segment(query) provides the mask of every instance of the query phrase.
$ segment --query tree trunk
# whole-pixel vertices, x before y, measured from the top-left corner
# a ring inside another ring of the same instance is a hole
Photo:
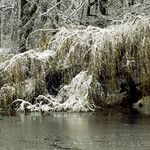
[[[19,51],[22,52],[23,52],[27,51],[26,46],[26,41],[30,33],[32,32],[34,24],[34,18],[32,18],[33,16],[36,12],[38,6],[37,5],[39,1],[40,0],[38,0],[31,6],[30,6],[31,4],[26,0],[21,0],[21,15],[20,13],[21,17],[20,15],[21,22],[20,31],[21,29],[20,36],[20,47]]]
[[[46,38],[46,34],[47,33],[43,32],[41,34],[40,32],[39,46],[41,47],[45,46],[47,37]],[[47,12],[48,1],[41,1],[41,12],[42,14],[46,12]],[[41,28],[44,28],[45,23],[47,22],[48,16],[46,15],[42,15],[41,18]]]
[[[108,0],[99,0],[99,4],[100,10],[102,15],[108,15],[107,4],[108,4]]]
[[[99,6],[99,11],[100,11],[102,15],[108,15],[107,7],[108,1],[109,0],[93,0],[95,1],[88,0],[87,17],[88,16],[95,16],[98,14],[93,15],[95,14],[91,14],[91,7],[94,6],[97,13],[98,8]]]
[[[2,43],[1,38],[2,34],[1,36],[2,24],[2,19],[0,14],[0,47],[2,47]],[[0,9],[0,11],[1,11],[1,10]]]
[[[52,25],[53,29],[57,29],[58,28],[59,20],[59,16],[57,14],[54,19],[54,23]],[[61,6],[62,5],[58,4],[57,7],[57,8],[59,11]],[[60,3],[61,0],[57,0],[57,3],[59,3]],[[57,32],[53,32],[53,35],[57,34],[55,33]]]
[[[129,6],[131,6],[135,4],[135,0],[129,0]]]

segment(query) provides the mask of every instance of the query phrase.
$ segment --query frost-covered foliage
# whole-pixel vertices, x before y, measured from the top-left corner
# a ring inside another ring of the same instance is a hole
[[[150,7],[150,0],[97,0],[30,0],[1,0],[0,3],[0,89],[0,107],[12,106],[18,106],[19,110],[30,110],[34,111],[38,110],[47,111],[91,111],[95,110],[100,106],[105,106],[119,104],[127,104],[135,102],[143,95],[149,95],[150,81],[150,21],[149,17]]]
[[[28,99],[32,100],[36,95],[35,93],[45,92],[45,85],[46,87],[45,80],[45,72],[51,69],[51,65],[50,63],[54,56],[53,52],[49,50],[47,50],[43,52],[39,52],[32,50],[29,51],[21,54],[17,54],[4,62],[3,61],[0,65],[0,99],[4,104],[5,105],[14,99],[18,97],[20,97],[27,100]],[[3,53],[0,54],[3,56],[5,52],[4,50]],[[10,98],[9,94],[10,95],[12,96]],[[13,88],[13,90],[9,90]]]
[[[86,28],[81,26],[72,28],[60,28],[58,33],[53,36],[48,42],[47,46],[49,50],[40,51],[40,49],[32,50],[13,56],[6,61],[0,64],[1,69],[0,76],[0,95],[1,105],[7,105],[12,103],[12,106],[19,105],[19,110],[44,111],[93,111],[102,106],[127,104],[135,102],[142,96],[149,95],[150,81],[150,58],[149,60],[150,52],[150,21],[149,17],[144,17],[138,16],[133,21],[124,23],[124,24],[112,26],[103,29],[101,28],[90,26]]]
[[[15,50],[3,48],[4,49],[0,48],[0,63],[4,62],[9,59],[17,53]]]
[[[94,76],[93,81],[93,89],[92,98],[94,98],[100,102],[101,101],[108,104],[113,102],[115,103],[119,101],[124,97],[124,94],[127,94],[125,89],[121,89],[122,84],[126,84],[127,87],[134,82],[134,84],[139,84],[143,80],[147,79],[149,75],[149,61],[148,63],[150,36],[149,38],[150,28],[150,23],[149,18],[145,18],[138,16],[131,22],[126,23],[116,26],[111,26],[108,28],[103,29],[96,27],[90,26],[84,29],[69,29],[63,28],[50,40],[49,46],[57,52],[57,59],[58,63],[56,67],[71,70],[70,74],[71,78],[79,71],[84,70],[88,70]],[[145,69],[140,65],[146,65],[146,71],[142,70]],[[145,56],[148,59],[144,59]],[[133,80],[132,82],[128,80]],[[143,56],[143,52],[145,53]],[[147,76],[144,78],[142,77]]]
[[[11,106],[16,107],[16,105],[19,105],[18,110],[25,111],[23,110],[38,111],[70,111],[72,112],[77,111],[75,112],[84,111],[94,111],[94,107],[93,107],[91,102],[88,101],[88,95],[92,79],[92,75],[87,75],[89,74],[85,71],[82,71],[73,79],[69,85],[66,85],[62,88],[60,90],[57,96],[47,95],[46,96],[40,95],[36,98],[35,102],[36,103],[32,105],[31,103],[19,99],[14,101],[11,105]]]

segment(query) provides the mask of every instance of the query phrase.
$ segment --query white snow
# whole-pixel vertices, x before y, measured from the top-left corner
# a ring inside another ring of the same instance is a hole
[[[69,111],[73,112],[88,111],[94,111],[94,109],[92,106],[92,105],[88,99],[88,95],[90,87],[90,85],[92,81],[92,75],[88,75],[88,72],[86,71],[82,71],[73,79],[69,85],[65,85],[59,92],[57,96],[55,97],[48,95],[47,96],[39,95],[36,100],[36,103],[32,105],[28,102],[21,100],[17,100],[13,102],[13,104],[19,101],[19,102],[22,101],[19,108],[16,110],[21,110],[21,111],[25,110],[25,104],[28,104],[27,109],[31,110],[32,111]]]

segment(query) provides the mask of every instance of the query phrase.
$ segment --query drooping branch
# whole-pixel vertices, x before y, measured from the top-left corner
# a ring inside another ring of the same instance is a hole
[[[59,9],[60,8],[60,4],[61,4],[63,0],[57,0],[57,1],[56,5],[55,5],[47,10],[47,11],[39,15],[42,16],[46,15],[55,8],[57,7]]]

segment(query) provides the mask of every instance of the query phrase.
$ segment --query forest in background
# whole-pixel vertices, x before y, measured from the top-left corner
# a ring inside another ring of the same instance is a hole
[[[67,27],[78,26],[80,25],[85,26],[90,26],[88,25],[97,26],[103,28],[113,24],[120,24],[124,22],[129,21],[138,15],[145,16],[149,15],[150,9],[150,4],[149,0],[30,0],[32,1],[24,0],[1,0],[0,3],[0,47],[12,48],[16,49],[20,52],[27,51],[25,50],[39,47],[43,47],[53,34],[54,35],[57,31],[52,31],[52,29],[58,29],[63,26]]]

